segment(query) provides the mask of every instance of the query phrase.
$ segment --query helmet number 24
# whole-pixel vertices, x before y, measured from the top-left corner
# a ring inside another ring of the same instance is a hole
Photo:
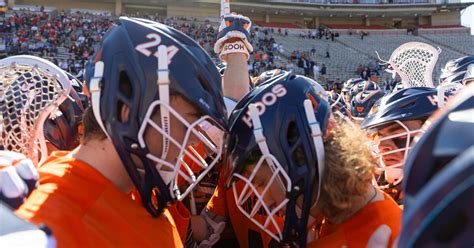
[[[150,48],[155,47],[157,48],[160,44],[162,39],[161,38],[159,34],[154,33],[150,33],[146,35],[146,38],[150,39],[150,41],[143,43],[140,44],[135,47],[135,49],[144,55],[148,57],[153,53],[149,50]],[[179,50],[176,46],[172,45],[167,47],[168,55],[168,64],[171,63],[172,59],[176,54]],[[156,49],[156,51],[153,55],[157,58],[159,58],[158,49]]]

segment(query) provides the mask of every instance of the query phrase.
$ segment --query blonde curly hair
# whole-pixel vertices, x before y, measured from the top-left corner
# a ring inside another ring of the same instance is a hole
[[[370,142],[364,132],[360,128],[341,122],[332,130],[332,135],[329,136],[325,143],[325,168],[322,186],[320,205],[322,212],[329,222],[334,224],[339,223],[348,218],[363,204],[365,194],[372,179],[376,161],[373,157],[370,150]]]

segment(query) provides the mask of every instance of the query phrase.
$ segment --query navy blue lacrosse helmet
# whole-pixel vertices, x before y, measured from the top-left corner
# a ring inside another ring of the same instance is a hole
[[[270,81],[275,79],[280,76],[284,75],[288,72],[287,71],[279,69],[272,69],[274,70],[269,70],[262,73],[256,78],[254,79],[254,83],[255,87],[257,87],[263,84],[270,82]]]
[[[226,129],[226,113],[223,97],[220,74],[213,62],[204,50],[188,36],[166,25],[144,19],[121,17],[118,26],[112,28],[106,35],[94,58],[94,63],[89,63],[86,78],[91,96],[91,103],[94,114],[98,123],[113,143],[147,210],[154,216],[158,216],[167,205],[186,196],[204,175],[192,175],[194,171],[182,170],[182,166],[188,166],[183,160],[186,155],[201,166],[203,170],[208,172],[220,155],[220,150],[215,143],[199,134],[205,125]],[[201,119],[189,124],[184,117],[171,106],[170,96],[179,96],[199,112]],[[211,150],[217,154],[210,164],[201,164],[209,162],[202,155],[188,150],[191,146],[190,137],[194,135]],[[152,153],[152,149],[159,149],[150,146],[145,138],[146,132],[154,132],[161,136],[162,145],[160,154]],[[170,124],[175,119],[182,125],[188,129],[184,141],[178,141],[170,135],[173,128]],[[124,105],[130,109],[127,121],[121,121],[121,110]],[[180,153],[172,157],[170,151],[174,145]],[[191,183],[184,189],[180,183],[184,181]],[[160,120],[153,120],[154,115],[160,115]],[[142,169],[137,169],[138,164],[142,165]]]
[[[378,138],[378,143],[383,143],[391,140],[396,147],[386,148],[381,149],[377,148],[379,160],[379,165],[384,172],[378,180],[378,184],[397,201],[401,193],[400,187],[403,176],[403,167],[408,154],[413,144],[412,143],[413,138],[422,131],[421,128],[409,128],[404,121],[417,120],[421,120],[422,124],[434,111],[438,109],[438,92],[435,88],[421,87],[414,87],[412,88],[405,88],[385,96],[375,103],[365,120],[361,123],[363,129],[369,129],[377,132],[382,129],[391,125],[398,127],[401,131],[391,134],[381,134]],[[393,160],[393,156],[396,156],[397,161]],[[387,160],[392,159],[392,161]]]
[[[448,61],[444,68],[442,69],[442,73],[440,76],[440,84],[455,83],[461,83],[463,79],[468,67],[470,64],[474,64],[474,56],[466,56]]]
[[[360,81],[352,86],[349,92],[350,101],[352,101],[355,97],[355,96],[361,92],[367,91],[371,91],[380,90],[380,88],[375,82],[367,80],[363,80],[365,81]]]
[[[380,89],[376,89],[372,90],[368,89],[362,91],[358,93],[353,97],[351,99],[350,106],[350,110],[352,117],[357,119],[365,118],[368,114],[370,110],[378,100],[384,96],[384,94]]]
[[[83,99],[88,99],[85,96],[81,97],[79,96],[83,94],[78,93],[72,88],[70,92],[71,99],[65,99],[58,109],[61,113],[53,119],[51,118],[46,119],[44,126],[44,133],[45,139],[57,149],[67,151],[75,149],[79,144],[81,135],[80,130],[82,123],[82,117],[84,110]]]
[[[474,113],[474,85],[462,90],[457,96],[450,100],[447,106],[434,114],[425,124],[424,128],[425,132],[416,142],[408,158],[404,169],[406,177],[403,186],[405,191],[403,223],[402,231],[399,241],[399,247],[463,247],[472,245],[472,233],[474,233],[474,215],[472,210],[474,189],[474,135],[472,131],[474,127],[473,119]]]
[[[374,105],[365,119],[362,123],[362,128],[367,129],[386,124],[391,122],[418,119],[422,119],[426,120],[438,107],[438,99],[437,95],[438,91],[434,88],[424,87],[413,87],[399,90],[383,97]]]
[[[329,104],[324,97],[325,93],[321,86],[315,87],[317,83],[305,76],[297,76],[292,73],[286,73],[281,77],[257,87],[242,98],[234,110],[230,118],[230,128],[227,151],[230,174],[227,186],[232,188],[238,209],[255,224],[277,241],[301,247],[306,246],[306,240],[309,212],[314,202],[318,201],[324,167],[324,152],[323,137],[326,131],[330,114]],[[271,186],[278,188],[279,196],[283,197],[270,204],[264,200]],[[301,212],[297,212],[296,201],[298,197],[303,197]],[[266,183],[256,180],[259,176],[264,175],[269,177]],[[265,187],[263,193],[258,191],[258,187]],[[284,217],[284,224],[279,220]],[[314,198],[316,191],[318,196]]]
[[[351,78],[346,81],[343,86],[342,91],[343,92],[349,92],[354,85],[359,83],[365,81],[364,79],[359,77],[360,78]]]

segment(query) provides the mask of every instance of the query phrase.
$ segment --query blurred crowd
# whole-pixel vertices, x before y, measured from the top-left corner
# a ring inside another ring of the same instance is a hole
[[[46,12],[34,12],[14,13],[4,18],[0,19],[0,29],[1,33],[0,48],[0,53],[4,56],[27,54],[33,54],[49,60],[62,68],[76,75],[81,72],[85,63],[94,53],[97,45],[109,28],[113,25],[114,21],[109,17],[96,16],[91,14],[78,13],[67,13],[63,11],[54,16],[52,16]]]
[[[0,57],[15,55],[30,54],[39,56],[53,62],[61,68],[78,77],[82,76],[85,62],[93,55],[105,33],[118,21],[112,17],[80,12],[69,13],[63,11],[54,16],[44,11],[38,12],[15,12],[0,18]],[[217,33],[217,23],[212,23],[208,20],[200,21],[194,18],[164,18],[157,15],[142,15],[138,14],[128,16],[150,19],[170,26],[190,36],[206,50],[213,59],[218,59],[213,49]],[[283,52],[283,46],[275,42],[273,35],[275,31],[273,28],[260,29],[259,27],[253,27],[251,34],[251,41],[255,49],[249,67],[252,74],[256,75],[265,70],[276,68],[274,60],[279,52]]]

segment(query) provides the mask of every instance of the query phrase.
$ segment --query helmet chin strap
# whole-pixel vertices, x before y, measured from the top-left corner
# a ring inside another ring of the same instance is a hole
[[[161,122],[163,130],[167,135],[163,135],[163,142],[161,159],[165,160],[169,150],[170,144],[169,140],[168,135],[170,135],[170,115],[169,110],[165,106],[170,106],[169,87],[170,82],[169,78],[168,57],[168,53],[166,45],[160,45],[157,52],[158,56],[157,83],[159,91],[159,98],[160,102],[165,104],[160,104],[160,108]]]
[[[91,101],[93,113],[96,120],[102,130],[107,136],[110,140],[110,137],[106,130],[106,129],[102,121],[100,110],[100,106],[101,88],[100,83],[103,77],[104,69],[104,62],[100,61],[99,61],[95,63],[94,71],[94,75],[90,83],[90,87]]]
[[[263,133],[263,130],[259,116],[259,112],[257,108],[256,104],[250,104],[248,108],[249,108],[250,112],[250,116],[252,120],[253,127],[253,131],[255,138],[256,141],[261,151],[263,156],[268,155],[270,155],[270,152],[268,146],[266,142],[266,139]],[[272,161],[270,160],[272,159],[267,158],[267,162],[269,166],[274,166]]]

